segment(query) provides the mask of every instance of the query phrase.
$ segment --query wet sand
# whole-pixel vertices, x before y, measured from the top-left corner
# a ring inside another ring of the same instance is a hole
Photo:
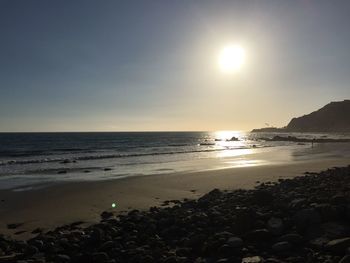
[[[268,165],[251,167],[245,167],[188,173],[179,173],[138,177],[107,181],[67,183],[58,184],[32,191],[14,192],[10,190],[0,190],[0,233],[11,236],[17,239],[25,239],[31,236],[30,232],[38,227],[47,230],[52,229],[60,225],[71,223],[75,221],[83,221],[87,224],[97,222],[102,211],[110,210],[119,213],[132,209],[147,209],[152,206],[160,206],[164,200],[191,198],[196,198],[215,188],[223,189],[252,188],[259,182],[274,181],[280,178],[289,178],[302,175],[305,171],[316,172],[332,167],[349,165],[350,161],[348,158],[340,158],[316,161],[312,160],[287,164]],[[15,229],[7,229],[8,223],[24,223]],[[112,203],[116,203],[117,207],[112,209]],[[19,231],[27,231],[23,233],[14,235]]]

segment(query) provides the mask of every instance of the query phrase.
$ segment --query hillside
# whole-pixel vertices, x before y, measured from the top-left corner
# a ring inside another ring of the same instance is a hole
[[[297,118],[293,118],[285,128],[280,129],[276,129],[273,131],[296,132],[350,132],[350,100],[343,100],[345,101],[333,102],[326,105],[320,109],[311,113]],[[264,129],[254,129],[253,132],[263,132],[267,130],[263,128]]]

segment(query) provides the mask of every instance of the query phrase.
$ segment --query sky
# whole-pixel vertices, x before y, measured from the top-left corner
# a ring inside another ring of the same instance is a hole
[[[302,0],[289,1],[279,0],[234,1],[176,0],[121,1],[115,0],[94,1],[86,0],[32,0],[0,0],[0,132],[61,131],[173,131],[248,130],[269,125],[280,127],[286,125],[291,118],[312,112],[330,102],[350,99],[350,15],[350,1]],[[223,73],[219,68],[217,58],[221,50],[229,44],[239,44],[245,51],[245,63],[239,71],[232,74]]]

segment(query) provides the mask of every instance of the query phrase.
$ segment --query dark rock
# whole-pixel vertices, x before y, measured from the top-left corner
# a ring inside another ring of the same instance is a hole
[[[28,246],[27,246],[25,250],[25,254],[28,256],[31,256],[39,252],[38,248],[34,246],[30,245]]]
[[[336,207],[331,205],[327,203],[321,203],[323,204],[318,204],[314,207],[316,210],[321,216],[322,221],[325,222],[338,219],[340,215],[338,209],[337,211]]]
[[[337,239],[349,236],[349,227],[343,224],[336,222],[330,222],[322,224],[322,228],[326,236],[331,239]]]
[[[294,217],[296,225],[299,230],[304,231],[310,226],[313,226],[321,223],[321,218],[318,212],[314,209],[304,209],[300,211],[296,213],[296,214]]]
[[[34,234],[38,234],[43,232],[44,231],[40,228],[37,228],[35,229],[30,233]]]
[[[325,237],[318,237],[320,238],[316,238],[309,241],[309,243],[310,247],[318,249],[323,249],[325,245],[329,242],[329,239]]]
[[[108,255],[106,253],[102,252],[98,253],[96,253],[92,254],[92,256],[93,262],[100,263],[107,263],[109,259]]]
[[[55,263],[69,263],[71,260],[69,256],[67,255],[62,254],[58,254],[55,258]]]
[[[307,199],[305,198],[300,198],[292,200],[289,204],[289,207],[293,209],[299,209],[306,205],[307,203]]]
[[[18,231],[13,234],[18,235],[28,232],[24,230],[20,230],[22,231]]]
[[[290,250],[292,246],[291,245],[290,243],[286,241],[281,241],[283,242],[274,243],[276,244],[272,245],[272,250],[276,252],[284,252]]]
[[[111,212],[105,211],[103,212],[102,212],[100,216],[101,216],[102,219],[107,219],[113,217],[113,213]]]
[[[332,195],[331,202],[332,203],[337,205],[340,204],[346,204],[347,202],[348,201],[346,196],[342,194],[337,194],[333,196]]]
[[[268,230],[274,235],[278,235],[282,234],[283,230],[284,227],[283,222],[280,218],[273,217],[269,219],[267,223]]]
[[[242,258],[242,263],[260,263],[264,262],[263,258],[259,256],[255,256],[251,257],[248,257]]]
[[[239,248],[243,246],[243,240],[241,238],[237,237],[230,237],[229,239],[228,237],[227,244],[228,246],[232,248]]]
[[[12,224],[7,224],[7,228],[10,229],[15,229],[24,224],[22,223],[10,223]]]
[[[303,237],[301,235],[297,234],[296,234],[290,233],[292,234],[288,234],[281,236],[278,240],[280,241],[278,242],[285,241],[286,241],[290,243],[295,245],[299,245],[303,243]]]
[[[332,240],[327,243],[325,247],[329,250],[334,253],[341,253],[345,252],[345,251],[349,246],[350,248],[350,237],[345,238]]]
[[[177,257],[175,256],[171,256],[169,257],[168,257],[162,262],[167,263],[178,263]]]
[[[1,263],[5,263],[10,262],[8,263],[13,262],[15,262],[16,254],[9,254],[11,255],[0,256],[0,261]]]
[[[37,230],[37,236],[26,241],[15,241],[0,235],[0,262],[14,262],[21,260],[27,263],[62,262],[82,263],[165,262],[188,263],[192,262],[203,263],[226,262],[262,262],[264,257],[266,263],[294,263],[315,262],[330,263],[348,260],[341,257],[350,254],[350,205],[344,203],[350,192],[350,166],[348,167],[330,169],[319,174],[309,173],[304,176],[291,179],[280,179],[278,183],[271,182],[259,185],[253,190],[244,190],[222,191],[215,189],[197,200],[169,200],[167,208],[154,207],[147,211],[133,210],[115,217],[109,212],[101,213],[101,222],[88,226],[83,226],[78,223],[66,224],[46,233]],[[265,200],[261,201],[258,196]]]
[[[272,236],[270,232],[266,229],[259,229],[249,232],[246,236],[247,240],[252,241],[250,242],[258,243],[265,242],[271,239]]]
[[[36,240],[32,240],[31,243],[31,244],[37,248],[39,249],[37,250],[42,250],[44,246],[44,242],[42,240],[34,239]]]
[[[338,262],[341,263],[350,263],[350,255],[346,255]]]
[[[103,243],[99,249],[99,251],[103,251],[106,252],[113,248],[114,246],[115,248],[115,245],[113,241],[105,241],[107,242]]]
[[[256,190],[258,191],[254,192],[254,200],[257,204],[261,205],[265,205],[270,204],[273,200],[273,196],[271,192],[264,190]]]

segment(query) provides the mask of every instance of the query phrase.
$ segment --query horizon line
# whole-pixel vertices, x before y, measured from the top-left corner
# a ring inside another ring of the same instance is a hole
[[[111,131],[0,131],[0,134],[9,133],[118,133],[116,132],[125,133],[137,133],[156,132],[215,132],[222,131],[241,132],[248,132],[245,130],[235,130],[223,129],[220,129],[216,130],[131,130]]]

